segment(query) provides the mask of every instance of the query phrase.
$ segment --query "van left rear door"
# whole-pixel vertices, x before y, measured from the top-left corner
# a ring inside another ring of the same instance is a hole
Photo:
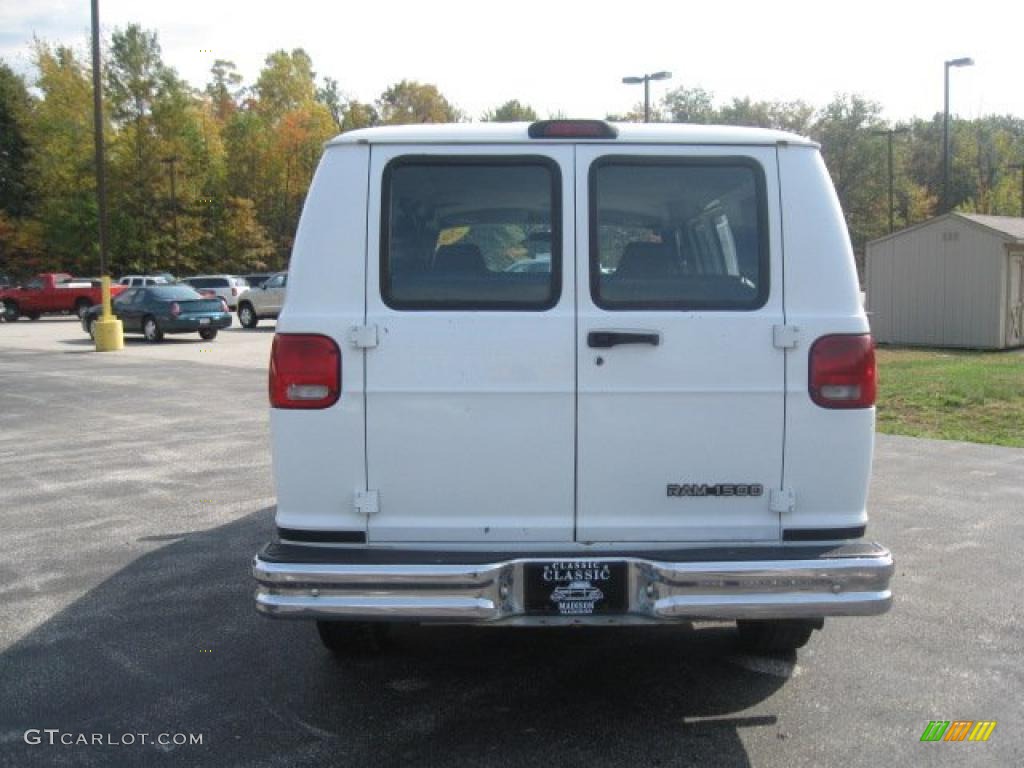
[[[425,146],[375,145],[371,155],[366,322],[378,341],[366,352],[367,488],[378,493],[379,510],[368,518],[368,539],[372,542],[569,542],[573,539],[575,363],[573,209],[573,152],[566,146]]]

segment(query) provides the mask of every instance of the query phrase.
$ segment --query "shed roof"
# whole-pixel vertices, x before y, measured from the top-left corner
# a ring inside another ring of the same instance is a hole
[[[997,234],[1002,239],[1016,243],[1024,243],[1024,218],[961,213],[962,212],[953,212],[935,217],[868,242],[867,246],[893,239],[950,218],[959,218]]]
[[[1001,232],[1017,240],[1024,240],[1024,218],[1016,217],[984,215],[978,214],[958,214],[981,225]]]

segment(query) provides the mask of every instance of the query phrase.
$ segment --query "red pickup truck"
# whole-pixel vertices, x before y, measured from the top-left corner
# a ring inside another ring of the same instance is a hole
[[[0,289],[0,302],[3,308],[3,317],[10,323],[24,316],[34,321],[45,313],[75,313],[80,317],[92,306],[102,302],[102,291],[99,281],[85,278],[75,278],[65,273],[42,273],[27,281],[22,287]],[[125,286],[111,285],[111,295],[115,296],[124,290]]]

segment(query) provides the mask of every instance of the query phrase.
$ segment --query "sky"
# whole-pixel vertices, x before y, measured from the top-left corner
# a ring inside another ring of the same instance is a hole
[[[215,58],[233,60],[250,85],[270,51],[302,47],[311,55],[317,75],[335,77],[345,95],[372,103],[388,85],[404,79],[434,83],[452,103],[475,119],[513,97],[532,106],[543,117],[558,112],[578,118],[625,112],[643,99],[643,87],[621,84],[622,77],[666,70],[674,74],[668,82],[652,83],[652,102],[671,87],[700,87],[712,92],[718,105],[739,96],[760,100],[802,100],[821,107],[837,93],[855,93],[880,102],[889,121],[931,116],[943,109],[943,61],[969,55],[977,64],[951,71],[951,111],[967,118],[999,113],[1024,117],[1024,56],[1016,41],[1024,24],[1024,3],[1017,0],[959,2],[906,0],[835,2],[723,0],[719,2],[636,0],[626,3],[579,2],[575,0],[517,0],[512,3],[457,0],[428,0],[355,3],[302,0],[268,3],[229,0],[174,0],[170,2],[100,0],[101,25],[105,35],[133,21],[158,32],[165,62],[194,86],[204,86]],[[0,0],[0,58],[31,80],[32,38],[74,46],[88,56],[90,17],[88,0]]]

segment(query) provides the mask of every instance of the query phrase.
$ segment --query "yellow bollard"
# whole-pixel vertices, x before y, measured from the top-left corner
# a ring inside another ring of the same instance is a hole
[[[102,299],[103,309],[101,317],[93,322],[93,336],[97,352],[122,350],[124,345],[123,336],[123,326],[121,321],[112,315],[111,307],[110,276],[102,276]]]

